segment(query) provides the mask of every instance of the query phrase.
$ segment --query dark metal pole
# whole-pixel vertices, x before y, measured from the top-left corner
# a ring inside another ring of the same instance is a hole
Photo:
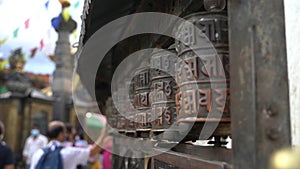
[[[235,169],[267,169],[269,158],[273,152],[283,147],[290,146],[291,142],[289,105],[287,65],[284,13],[284,9],[283,0],[267,0],[263,1],[249,0],[228,0],[229,12],[230,52],[230,62],[231,68],[230,72],[231,108],[232,125],[231,127],[233,142],[233,165]]]

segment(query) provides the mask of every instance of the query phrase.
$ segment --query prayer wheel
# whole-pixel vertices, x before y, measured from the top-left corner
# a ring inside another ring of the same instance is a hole
[[[175,65],[177,58],[175,51],[174,44],[168,51],[164,50],[157,50],[152,53],[151,58],[151,91],[150,95],[151,105],[151,117],[152,131],[155,135],[165,131],[167,129],[173,124],[176,119],[176,113],[175,96],[177,92],[177,85],[174,77],[175,73]]]
[[[179,40],[176,41],[176,47],[180,61],[176,63],[175,69],[176,79],[179,88],[176,95],[177,117],[177,122],[183,125],[192,125],[191,129],[186,138],[188,140],[195,140],[199,139],[203,140],[208,139],[213,136],[221,137],[230,135],[230,126],[229,87],[229,69],[228,38],[228,32],[227,17],[225,13],[219,12],[201,12],[184,17],[190,22],[178,25],[175,35]],[[197,32],[196,29],[201,31]]]
[[[129,112],[126,111],[126,96],[125,89],[123,85],[119,85],[117,92],[117,102],[119,110],[117,118],[117,128],[120,134],[121,133],[125,133],[126,123],[126,116]]]
[[[129,87],[128,93],[124,93],[127,95],[129,95],[129,100],[130,104],[128,105],[127,103],[125,106],[126,113],[125,122],[125,131],[127,135],[131,135],[135,133],[136,128],[135,127],[134,119],[135,115],[135,110],[133,106],[134,100],[134,81],[132,81],[128,79],[125,80],[126,86],[127,87]]]
[[[106,108],[107,115],[107,119],[108,125],[110,125],[112,128],[117,129],[117,122],[118,112],[115,106],[116,103],[114,103],[112,98],[109,98],[106,103],[107,110]],[[112,93],[113,95],[117,93]]]
[[[112,114],[113,110],[112,103],[112,99],[110,96],[106,101],[105,106],[106,104],[106,108],[105,111],[107,115],[107,120],[108,126],[109,124],[112,128],[113,124],[112,126],[113,122]]]
[[[151,128],[151,118],[150,114],[151,114],[149,95],[151,82],[150,81],[150,71],[149,67],[144,67],[138,70],[137,70],[134,76],[134,106],[136,110],[135,112],[134,118],[136,130],[137,132],[144,133],[150,132]]]

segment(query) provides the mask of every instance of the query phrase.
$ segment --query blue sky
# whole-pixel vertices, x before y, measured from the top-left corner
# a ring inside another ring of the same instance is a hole
[[[22,51],[29,56],[30,54],[30,49],[36,47],[40,47],[40,42],[42,38],[45,46],[40,50],[39,50],[34,58],[28,60],[25,66],[25,71],[46,74],[50,74],[54,71],[55,65],[48,57],[48,55],[53,54],[57,38],[57,34],[51,25],[51,19],[59,15],[61,11],[61,6],[58,0],[0,0],[0,41],[7,37],[8,39],[6,43],[0,46],[0,57],[6,58],[10,55],[10,51],[17,48],[22,47]],[[70,0],[71,4],[70,11],[72,18],[76,20],[78,24],[76,32],[77,36],[74,34],[70,34],[70,43],[73,44],[78,41],[81,27],[81,17],[84,0]],[[19,27],[18,35],[15,39],[13,36],[13,32]],[[29,27],[25,29],[25,21],[29,18]],[[44,5],[49,1],[48,8]],[[80,5],[75,8],[76,2]]]

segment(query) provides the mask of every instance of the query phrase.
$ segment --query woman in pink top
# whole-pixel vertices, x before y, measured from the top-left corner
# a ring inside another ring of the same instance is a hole
[[[103,150],[102,153],[102,169],[111,169],[112,153],[111,154],[112,150],[113,140],[111,136],[107,136],[104,140],[104,145],[105,145]]]

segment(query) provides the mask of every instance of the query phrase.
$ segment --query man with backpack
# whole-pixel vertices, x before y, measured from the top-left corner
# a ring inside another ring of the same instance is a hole
[[[50,141],[46,148],[40,149],[35,153],[32,159],[31,164],[31,169],[76,169],[77,165],[88,161],[89,157],[99,153],[102,149],[102,143],[105,136],[105,129],[102,129],[100,135],[98,139],[91,148],[64,147],[62,145],[63,141],[65,140],[66,128],[64,123],[60,121],[53,121],[49,123],[48,128],[47,134],[50,139]]]

